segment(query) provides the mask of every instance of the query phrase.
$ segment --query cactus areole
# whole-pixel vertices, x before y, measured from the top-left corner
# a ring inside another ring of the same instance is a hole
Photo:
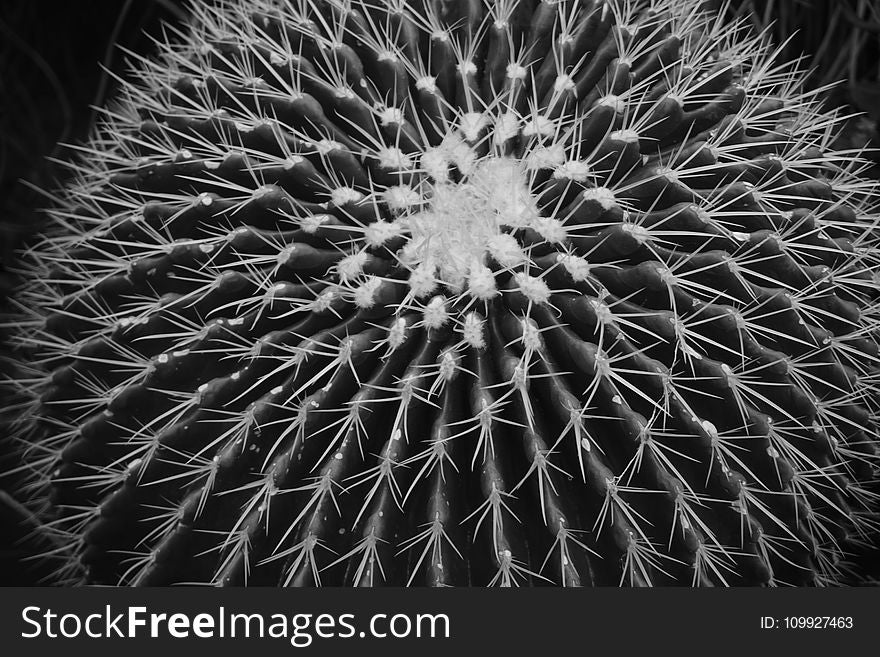
[[[857,153],[833,150],[837,120],[760,36],[702,11],[699,0],[460,0],[228,0],[194,4],[187,28],[170,28],[154,59],[140,59],[71,168],[73,179],[50,210],[48,226],[23,255],[15,304],[13,401],[3,415],[23,463],[15,472],[23,501],[32,509],[56,583],[280,585],[822,585],[860,582],[852,556],[877,538],[878,415],[880,411],[877,190]]]

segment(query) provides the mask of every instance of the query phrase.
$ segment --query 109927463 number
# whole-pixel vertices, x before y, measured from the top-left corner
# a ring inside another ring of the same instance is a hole
[[[849,616],[788,616],[782,618],[780,625],[786,629],[853,629],[853,618]]]

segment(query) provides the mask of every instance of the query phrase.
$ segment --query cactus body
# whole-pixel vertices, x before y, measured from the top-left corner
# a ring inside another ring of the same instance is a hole
[[[327,585],[808,585],[855,582],[848,555],[877,535],[878,359],[878,224],[875,186],[862,177],[858,155],[831,149],[836,122],[757,36],[699,11],[699,1],[525,1],[228,0],[194,8],[191,28],[164,45],[157,60],[143,60],[73,169],[78,176],[52,213],[51,226],[26,254],[18,303],[16,406],[7,416],[25,463],[23,492],[51,542],[59,582]]]

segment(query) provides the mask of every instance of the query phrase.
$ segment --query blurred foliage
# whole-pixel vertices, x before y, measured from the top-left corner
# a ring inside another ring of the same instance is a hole
[[[717,10],[725,6],[729,14],[747,20],[759,30],[767,29],[775,42],[782,47],[781,57],[790,60],[803,57],[805,66],[812,70],[807,82],[814,87],[830,86],[826,101],[833,106],[847,107],[862,115],[849,120],[836,146],[843,148],[879,147],[878,124],[880,120],[880,0],[710,0]],[[877,153],[868,153],[875,161],[880,161]]]
[[[845,80],[847,86],[866,80],[876,82],[880,77],[880,63],[877,58],[880,51],[880,4],[874,0],[734,0],[730,10],[733,15],[747,17],[759,30],[769,26],[776,42],[784,44],[783,55],[790,60],[803,54],[809,57],[814,71],[810,82],[818,86]]]

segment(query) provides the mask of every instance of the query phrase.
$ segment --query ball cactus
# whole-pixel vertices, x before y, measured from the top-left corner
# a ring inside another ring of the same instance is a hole
[[[170,28],[156,58],[141,59],[71,169],[76,179],[57,197],[47,228],[23,256],[15,306],[13,399],[5,415],[22,462],[20,490],[40,526],[58,583],[277,585],[823,585],[858,581],[849,556],[876,537],[880,330],[877,186],[866,178],[858,153],[833,150],[837,122],[760,36],[704,11],[700,0],[392,0],[226,0],[194,4],[187,30]]]

